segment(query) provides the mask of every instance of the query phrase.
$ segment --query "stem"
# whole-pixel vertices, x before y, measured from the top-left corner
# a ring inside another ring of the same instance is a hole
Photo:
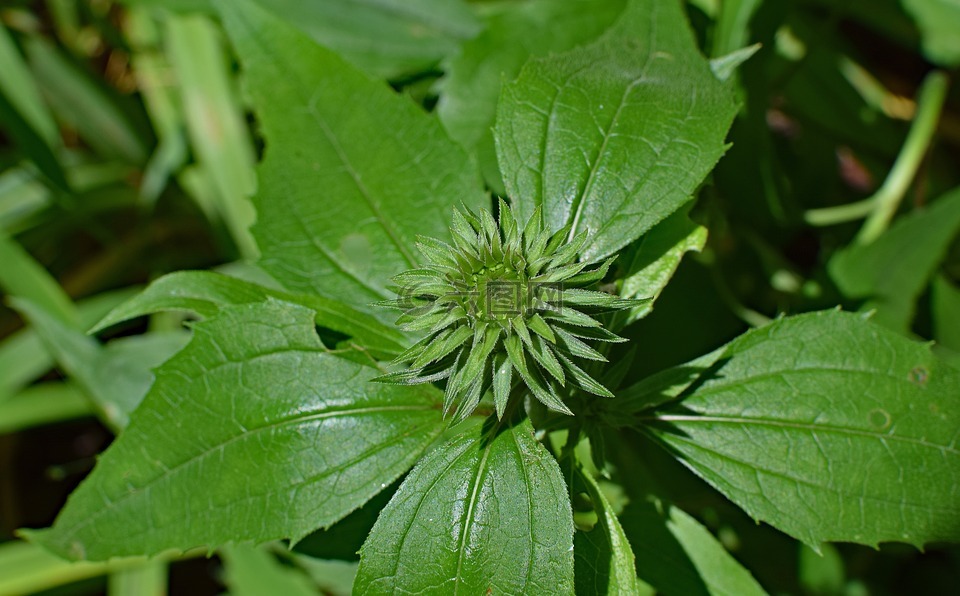
[[[874,207],[874,196],[866,199],[852,203],[830,207],[812,209],[805,212],[804,219],[808,224],[819,227],[834,225],[848,222],[863,218],[870,214]]]
[[[855,241],[859,244],[868,244],[877,238],[888,226],[897,210],[929,147],[946,97],[948,78],[942,71],[933,71],[925,78],[918,94],[917,111],[907,137],[895,162],[882,186],[870,197],[861,201],[840,206],[808,210],[804,217],[806,222],[815,226],[828,226],[868,217]]]
[[[940,71],[934,71],[925,78],[919,93],[917,112],[903,147],[895,163],[883,185],[874,196],[875,206],[860,231],[855,241],[859,244],[869,244],[885,231],[897,210],[903,197],[914,178],[933,137],[947,91],[948,81],[946,74]]]

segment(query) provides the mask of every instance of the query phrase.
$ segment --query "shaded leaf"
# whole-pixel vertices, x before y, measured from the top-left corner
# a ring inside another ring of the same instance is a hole
[[[931,204],[928,208],[915,211],[899,219],[875,241],[866,245],[855,244],[836,253],[829,263],[829,271],[836,284],[848,297],[867,299],[861,310],[876,310],[874,321],[905,334],[913,321],[916,302],[925,289],[937,266],[943,259],[950,244],[960,230],[960,189],[956,189]]]
[[[683,510],[657,501],[637,501],[629,504],[624,510],[620,518],[624,531],[637,552],[637,571],[641,579],[666,596],[735,595],[739,596],[762,595],[766,593],[746,569],[742,567],[707,529]]]
[[[625,298],[651,298],[647,302],[631,309],[622,319],[618,316],[619,321],[626,325],[646,316],[652,311],[654,302],[672,277],[686,252],[702,250],[707,238],[707,229],[692,222],[683,210],[670,216],[655,226],[640,238],[635,247],[629,248],[622,256],[625,272],[620,291],[620,295]]]
[[[638,584],[633,551],[616,515],[594,478],[580,469],[574,471],[574,490],[583,490],[589,497],[597,516],[597,522],[591,530],[579,530],[575,533],[574,542],[576,591],[581,594],[637,594],[641,588]]]

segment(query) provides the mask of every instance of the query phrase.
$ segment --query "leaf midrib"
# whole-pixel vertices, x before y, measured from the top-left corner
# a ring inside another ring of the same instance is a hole
[[[362,415],[398,411],[427,411],[435,410],[434,406],[384,406],[350,409],[334,409],[305,416],[282,419],[263,426],[247,429],[242,432],[212,446],[169,468],[165,468],[162,474],[150,479],[141,486],[124,493],[120,497],[105,503],[103,507],[72,528],[69,536],[73,536],[108,512],[114,510],[121,504],[144,490],[165,480],[183,468],[198,460],[205,458],[217,451],[227,447],[237,441],[249,438],[263,431],[278,428],[291,423],[301,423],[332,418],[342,415]]]
[[[680,415],[666,414],[648,418],[644,420],[659,420],[669,422],[686,422],[719,424],[766,426],[802,431],[813,433],[821,432],[827,434],[850,435],[882,441],[893,440],[935,449],[953,455],[960,455],[960,450],[950,446],[940,445],[920,439],[891,434],[874,433],[866,430],[832,425],[826,425],[771,419],[725,416],[693,415]]]
[[[673,435],[669,438],[688,445],[694,449],[704,451],[742,467],[810,487],[846,497],[853,496],[862,501],[864,500],[920,510],[950,512],[957,512],[956,508],[943,507],[937,504],[909,502],[902,500],[894,500],[882,498],[875,495],[870,495],[845,492],[837,488],[815,483],[809,480],[792,476],[785,472],[758,466],[750,462],[737,458],[730,454],[711,449],[683,437]],[[711,470],[715,476],[729,483],[729,475],[719,473],[705,463],[699,462],[706,468]],[[669,442],[666,438],[656,436],[660,441]],[[760,493],[763,498],[769,500],[766,494]],[[682,463],[689,466],[687,462]]]

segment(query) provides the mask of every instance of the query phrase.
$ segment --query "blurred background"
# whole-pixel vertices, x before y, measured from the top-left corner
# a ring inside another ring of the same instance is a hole
[[[249,225],[256,218],[249,200],[256,188],[255,167],[262,149],[229,46],[208,2],[201,0],[0,0],[0,291],[5,299],[0,306],[0,594],[47,590],[51,593],[131,593],[125,571],[111,566],[69,566],[14,538],[16,528],[47,526],[149,387],[152,369],[182,347],[189,337],[178,315],[155,315],[90,338],[85,332],[109,310],[164,273],[184,269],[214,269],[263,282]],[[950,0],[747,1],[689,0],[687,11],[705,55],[716,57],[755,43],[763,44],[738,73],[738,92],[743,108],[730,134],[733,147],[704,187],[693,216],[711,231],[706,249],[683,263],[650,316],[628,330],[637,351],[636,379],[707,352],[768,317],[835,306],[860,308],[855,290],[839,287],[826,263],[862,226],[855,205],[881,191],[898,157],[910,166],[901,208],[921,206],[960,184],[960,92],[946,83],[960,62],[960,5]],[[492,145],[463,125],[464,114],[443,95],[452,83],[464,47],[507,13],[545,4],[543,0],[464,3],[474,17],[462,27],[432,28],[428,22],[395,21],[363,3],[346,0],[263,0],[262,4],[440,117],[454,138],[475,151],[492,192],[501,190]],[[768,589],[782,594],[947,594],[960,585],[960,550],[943,546],[920,553],[908,546],[886,545],[877,551],[853,545],[827,545],[822,558],[768,527],[758,527],[699,482],[678,488],[678,502],[707,524]],[[960,251],[955,230],[941,241],[921,287],[908,289],[909,319],[897,323],[908,336],[937,340],[941,356],[960,364]],[[194,556],[133,579],[177,593],[214,594],[237,589],[219,557]],[[301,544],[301,552],[344,562],[346,567],[316,572],[327,593],[348,592],[351,562],[358,547],[332,531]],[[907,142],[921,87],[936,68],[939,86],[927,93],[935,130],[917,147]],[[375,502],[343,522],[369,528],[378,506]],[[673,462],[658,462],[668,476]]]

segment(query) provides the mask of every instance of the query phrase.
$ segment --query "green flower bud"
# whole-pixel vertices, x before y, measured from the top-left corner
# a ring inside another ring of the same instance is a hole
[[[502,417],[514,385],[521,383],[539,400],[555,411],[572,414],[561,398],[571,385],[597,396],[612,397],[611,392],[587,374],[575,361],[584,360],[607,361],[591,344],[595,342],[617,342],[626,340],[606,330],[594,316],[601,312],[627,308],[643,303],[587,288],[603,279],[615,257],[593,267],[576,259],[587,238],[586,231],[569,240],[570,227],[553,233],[543,229],[539,207],[522,229],[503,200],[499,201],[499,224],[489,212],[454,211],[451,229],[453,245],[432,238],[420,237],[417,245],[427,265],[395,276],[398,298],[380,304],[404,311],[396,323],[404,330],[427,334],[393,362],[407,364],[408,369],[378,377],[375,381],[399,384],[426,383],[446,379],[444,410],[459,420],[471,415],[488,389],[492,389],[496,413]]]

